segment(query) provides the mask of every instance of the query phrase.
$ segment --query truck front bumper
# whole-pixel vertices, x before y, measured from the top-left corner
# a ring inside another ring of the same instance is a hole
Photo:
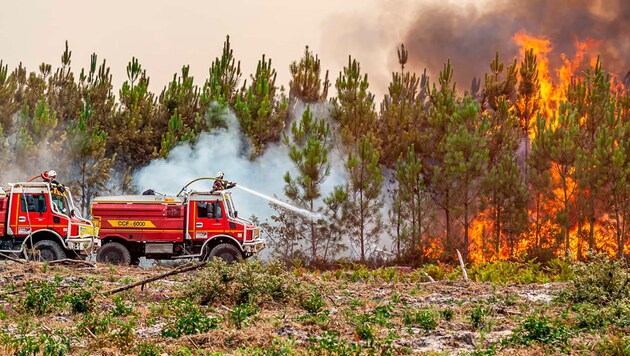
[[[94,236],[85,237],[81,237],[75,236],[77,237],[71,237],[66,240],[66,245],[69,250],[80,252],[94,252],[98,250],[101,245],[101,241],[98,237]]]
[[[266,247],[266,240],[262,239],[257,239],[255,240],[243,243],[243,251],[248,254],[252,255],[257,253],[262,250]]]

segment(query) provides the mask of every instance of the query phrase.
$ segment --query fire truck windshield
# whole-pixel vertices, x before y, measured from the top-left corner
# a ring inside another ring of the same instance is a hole
[[[52,205],[54,210],[60,213],[65,215],[69,215],[70,209],[67,199],[65,196],[57,194],[51,194],[52,196]]]
[[[229,217],[234,218],[234,210],[231,199],[224,199],[225,205],[227,206],[228,214]]]

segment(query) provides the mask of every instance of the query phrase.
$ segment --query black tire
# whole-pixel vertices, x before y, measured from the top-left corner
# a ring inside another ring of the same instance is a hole
[[[96,258],[97,262],[106,263],[117,265],[129,265],[131,262],[131,255],[129,251],[123,244],[116,242],[108,242],[101,246],[97,253]]]
[[[211,250],[207,256],[207,260],[211,260],[215,258],[221,258],[227,262],[232,263],[241,260],[243,256],[240,250],[235,246],[231,244],[227,243],[223,243],[216,246]]]
[[[60,260],[66,258],[66,254],[64,250],[61,245],[54,241],[50,240],[42,240],[37,242],[33,246],[33,253],[29,254],[29,259],[33,260],[42,261],[49,261]]]

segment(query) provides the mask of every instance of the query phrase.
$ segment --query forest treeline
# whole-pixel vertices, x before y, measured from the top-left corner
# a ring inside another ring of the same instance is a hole
[[[195,82],[185,65],[158,94],[149,91],[149,77],[137,58],[132,58],[126,69],[127,78],[119,88],[114,88],[108,63],[93,53],[90,65],[76,74],[71,68],[72,54],[67,44],[58,67],[43,63],[33,72],[21,65],[12,69],[0,62],[0,180],[4,183],[11,172],[38,173],[43,160],[69,181],[79,205],[87,208],[95,195],[117,192],[134,192],[131,175],[155,158],[164,157],[178,144],[192,142],[203,132],[227,128],[226,113],[234,112],[250,148],[250,160],[256,160],[271,145],[284,144],[295,169],[285,174],[284,199],[295,205],[321,213],[322,219],[309,219],[279,210],[268,225],[274,236],[275,253],[286,259],[300,258],[311,261],[331,261],[347,250],[360,261],[383,258],[404,262],[453,259],[457,248],[468,261],[529,258],[548,259],[558,256],[583,260],[591,250],[620,257],[630,252],[630,99],[626,90],[616,85],[599,61],[557,90],[562,95],[554,100],[544,96],[536,54],[529,50],[524,58],[504,64],[497,55],[489,61],[488,73],[462,95],[456,90],[451,63],[447,61],[436,79],[408,69],[405,46],[398,47],[399,70],[393,72],[387,93],[379,103],[369,89],[369,82],[358,61],[350,56],[347,64],[333,80],[322,70],[319,57],[307,47],[303,56],[291,63],[288,93],[277,83],[274,63],[263,55],[251,77],[244,76],[227,37],[222,53],[210,64],[207,79]],[[349,180],[329,191],[323,191],[323,183],[330,174],[333,149],[341,158]],[[307,105],[301,117],[292,117],[297,105]],[[383,252],[381,241],[385,236],[395,242]],[[329,89],[334,88],[337,96],[329,98]]]

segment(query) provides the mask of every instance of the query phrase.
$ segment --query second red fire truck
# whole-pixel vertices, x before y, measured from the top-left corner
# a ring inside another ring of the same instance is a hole
[[[101,247],[97,254],[97,261],[118,264],[138,264],[140,257],[155,259],[209,258],[219,257],[229,262],[254,255],[265,247],[265,241],[261,236],[261,229],[248,220],[239,217],[234,205],[230,191],[192,191],[186,194],[183,189],[177,196],[155,195],[135,195],[96,197],[91,207],[93,220],[100,230]]]

